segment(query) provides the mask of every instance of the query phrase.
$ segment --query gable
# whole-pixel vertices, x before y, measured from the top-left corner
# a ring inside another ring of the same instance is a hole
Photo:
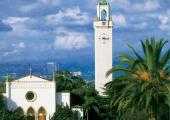
[[[13,81],[11,82],[48,82],[50,81],[39,77],[33,76],[27,76]]]

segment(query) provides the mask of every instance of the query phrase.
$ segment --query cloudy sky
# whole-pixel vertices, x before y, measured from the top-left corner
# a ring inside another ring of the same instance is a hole
[[[99,0],[0,0],[0,62],[17,61],[23,60],[54,59],[65,61],[72,61],[76,60],[78,61],[93,60],[94,48],[93,21],[96,15],[96,5]],[[162,37],[166,40],[170,40],[170,0],[109,0],[111,7],[111,13],[115,25],[113,31],[113,45],[114,55],[120,53],[128,53],[130,54],[126,44],[130,44],[139,50],[140,46],[140,40],[144,40],[148,36],[149,38],[153,36],[157,39]],[[167,43],[167,48],[169,48]]]

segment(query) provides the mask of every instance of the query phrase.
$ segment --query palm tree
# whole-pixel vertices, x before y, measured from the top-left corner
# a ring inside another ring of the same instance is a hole
[[[84,110],[87,117],[87,120],[90,120],[90,113],[95,112],[98,114],[99,113],[98,104],[96,98],[91,96],[92,97],[85,96],[84,100],[85,100],[84,104],[82,106],[83,110]]]
[[[145,43],[141,41],[143,53],[144,53],[144,57],[141,56],[132,46],[128,45],[134,54],[134,57],[129,55],[126,55],[122,54],[117,57],[121,58],[121,62],[119,64],[108,71],[106,76],[108,76],[113,72],[120,71],[124,72],[119,76],[115,77],[110,83],[106,84],[106,93],[111,98],[110,103],[111,107],[116,107],[117,110],[120,115],[130,111],[132,114],[136,111],[143,111],[147,114],[149,119],[159,119],[158,117],[162,115],[156,113],[161,113],[162,108],[167,108],[170,104],[170,77],[169,66],[168,62],[170,59],[170,50],[166,51],[163,55],[163,49],[164,45],[168,42],[161,39],[156,42],[154,38],[151,38],[151,43],[147,38]]]

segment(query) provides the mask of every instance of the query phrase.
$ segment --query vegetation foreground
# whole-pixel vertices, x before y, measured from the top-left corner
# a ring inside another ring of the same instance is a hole
[[[81,106],[84,111],[84,118],[80,118],[83,120],[147,120],[167,120],[170,118],[169,114],[170,100],[170,72],[168,63],[170,59],[170,50],[162,51],[167,42],[162,39],[156,42],[154,38],[151,38],[151,40],[146,39],[146,42],[141,41],[142,49],[143,53],[139,54],[132,46],[128,45],[131,50],[132,50],[133,54],[132,56],[123,54],[116,56],[120,59],[120,63],[108,71],[106,76],[112,75],[110,74],[113,73],[119,72],[119,76],[115,76],[111,82],[106,84],[105,92],[106,96],[99,96],[95,89],[93,84],[89,84],[84,81],[80,76],[73,76],[70,72],[66,71],[56,73],[55,78],[58,92],[65,91],[70,91],[72,96],[71,107],[77,106]],[[6,106],[2,95],[0,95],[0,120],[25,120],[26,118],[19,110],[9,111]],[[77,112],[73,111],[69,107],[57,106],[56,112],[50,120],[77,120]],[[0,92],[3,92],[4,82],[0,86]]]

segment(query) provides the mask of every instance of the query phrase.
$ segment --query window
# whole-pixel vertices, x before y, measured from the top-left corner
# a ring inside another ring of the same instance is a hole
[[[31,106],[27,111],[27,120],[35,120],[35,112],[33,108]]]
[[[30,91],[28,93],[27,91],[25,98],[26,96],[27,101],[35,101],[36,97],[36,94],[34,92]]]
[[[40,107],[38,111],[38,120],[46,120],[46,117],[47,113],[45,109],[43,108],[45,107]]]
[[[106,21],[107,19],[107,15],[106,10],[102,10],[101,15],[101,19],[102,21]]]

